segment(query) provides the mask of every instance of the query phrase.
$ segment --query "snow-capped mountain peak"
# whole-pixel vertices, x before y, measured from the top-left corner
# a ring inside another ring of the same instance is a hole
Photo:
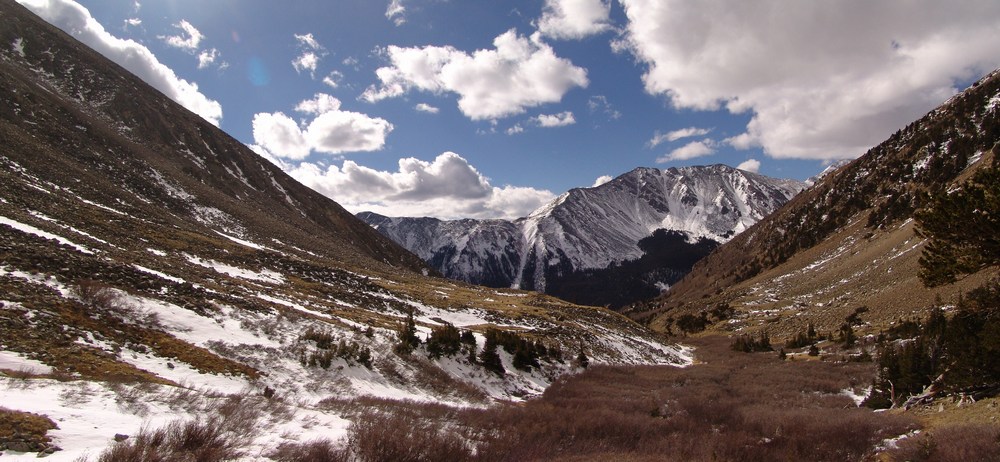
[[[703,240],[719,243],[725,242],[783,204],[806,186],[801,182],[771,178],[722,165],[662,169],[640,167],[596,187],[572,189],[523,218],[515,220],[467,220],[445,221],[422,218],[387,218],[365,213],[359,216],[381,232],[415,253],[448,277],[486,285],[510,287],[560,293],[561,281],[580,271],[601,270],[639,260],[648,253],[639,243],[659,230],[679,231],[688,244],[695,245]],[[646,281],[645,286],[675,282],[671,280]],[[604,304],[602,300],[583,298],[577,302]]]

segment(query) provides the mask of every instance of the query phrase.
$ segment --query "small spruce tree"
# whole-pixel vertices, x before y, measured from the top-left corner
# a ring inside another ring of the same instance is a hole
[[[589,365],[589,358],[585,353],[582,341],[581,340],[579,347],[579,352],[576,358],[576,364],[580,367],[586,369]]]
[[[479,354],[479,362],[484,368],[502,377],[506,372],[501,359],[497,351],[498,344],[497,341],[497,332],[490,328],[486,333],[486,340],[483,351]]]
[[[820,351],[816,344],[812,344],[809,348],[808,353],[806,353],[810,356],[818,356],[820,353]]]
[[[408,312],[406,320],[397,333],[398,335],[398,340],[394,347],[394,351],[398,354],[403,355],[408,355],[414,351],[419,345],[420,341],[416,334],[416,326],[412,311]]]

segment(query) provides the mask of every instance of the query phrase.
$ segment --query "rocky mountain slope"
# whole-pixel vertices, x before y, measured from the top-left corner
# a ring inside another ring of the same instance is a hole
[[[919,260],[926,241],[915,233],[914,212],[925,204],[928,193],[951,190],[977,170],[995,161],[1000,140],[1000,73],[994,72],[919,120],[902,129],[857,160],[829,174],[777,211],[696,264],[692,273],[656,302],[637,307],[632,315],[650,322],[657,329],[678,331],[676,321],[686,315],[697,316],[726,330],[767,329],[776,341],[803,330],[810,321],[821,331],[833,331],[855,312],[859,313],[867,331],[874,331],[938,305],[952,305],[961,294],[981,285],[994,271],[986,271],[951,284],[929,290],[918,279]],[[714,315],[722,305],[736,310],[731,320]]]
[[[0,451],[20,453],[61,446],[60,460],[86,460],[119,438],[178,422],[193,422],[239,436],[244,456],[262,459],[283,442],[344,434],[352,414],[342,411],[353,399],[400,398],[474,406],[537,395],[562,374],[578,371],[581,361],[612,364],[685,364],[691,360],[687,349],[665,344],[642,326],[605,309],[578,306],[538,294],[481,288],[425,276],[432,271],[423,262],[342,209],[339,205],[299,184],[245,146],[10,0],[0,0],[0,305],[0,401],[5,421],[46,417],[59,428],[48,432],[53,441],[0,441]]]
[[[447,277],[493,287],[510,287],[540,291],[579,303],[618,306],[654,296],[687,273],[692,264],[722,242],[727,241],[786,202],[805,186],[800,182],[775,179],[721,165],[665,169],[638,168],[597,187],[573,189],[523,219],[513,220],[469,220],[443,221],[430,218],[390,218],[366,212],[358,215],[380,232],[409,249]]]

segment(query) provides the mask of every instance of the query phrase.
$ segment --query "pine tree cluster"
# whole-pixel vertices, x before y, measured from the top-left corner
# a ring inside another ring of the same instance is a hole
[[[748,352],[760,352],[773,351],[769,336],[766,332],[762,331],[759,336],[756,336],[748,334],[742,334],[736,337],[730,347],[733,351]]]
[[[955,315],[948,320],[940,309],[935,309],[925,321],[908,321],[889,331],[880,334],[877,358],[878,369],[872,392],[865,404],[870,407],[881,408],[899,405],[909,397],[920,393],[932,383],[949,393],[967,393],[986,396],[1000,392],[1000,282],[995,281],[989,285],[971,292],[968,297],[959,302]],[[918,334],[911,337],[900,336],[913,334],[915,325]]]
[[[513,332],[494,329],[486,329],[486,345],[484,354],[490,349],[491,344],[502,347],[507,353],[513,355],[512,361],[514,368],[528,372],[535,368],[540,368],[539,359],[562,362],[563,358],[561,349],[557,346],[548,347],[541,341],[532,341],[524,338]]]
[[[790,349],[801,348],[812,345],[823,339],[818,335],[813,323],[809,323],[805,332],[800,331],[795,337],[786,341],[784,347]]]
[[[925,284],[931,287],[954,282],[959,276],[972,273],[1000,263],[1000,166],[996,157],[991,168],[981,169],[967,182],[957,189],[951,191],[943,190],[930,197],[928,206],[915,213],[918,234],[929,241],[920,259],[921,270],[919,275]]]

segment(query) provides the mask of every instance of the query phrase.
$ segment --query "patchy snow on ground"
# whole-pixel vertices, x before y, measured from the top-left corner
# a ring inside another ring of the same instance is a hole
[[[310,314],[325,319],[334,319],[332,316],[306,307],[299,303],[283,299],[259,292],[254,295],[263,300],[291,308],[301,312]]]
[[[237,321],[233,322],[224,322],[219,319],[203,316],[195,312],[164,301],[148,298],[130,295],[122,293],[122,297],[139,308],[156,314],[164,328],[178,338],[198,346],[203,346],[212,341],[219,341],[234,345],[250,345],[279,348],[282,344],[258,333],[241,327],[243,323]]]
[[[274,250],[255,243],[247,240],[238,238],[215,230],[215,233],[225,238],[244,246],[252,248],[258,250]]]
[[[131,215],[113,208],[85,199],[81,197],[77,196],[77,199],[86,204],[123,216],[127,216],[131,217]]]
[[[205,260],[189,254],[185,254],[185,258],[191,263],[204,267],[212,269],[220,273],[233,277],[259,282],[278,284],[284,283],[284,277],[282,274],[272,270],[264,269],[257,271],[250,270],[230,265],[213,260]]]
[[[854,402],[857,407],[860,407],[871,391],[871,387],[858,390],[851,388],[847,388],[841,391],[841,394],[848,397]]]
[[[19,353],[10,351],[0,350],[0,369],[21,372],[38,375],[50,374],[54,371],[51,367],[39,361],[27,358]]]
[[[89,254],[95,253],[87,247],[77,244],[70,240],[58,235],[44,231],[33,226],[10,219],[4,216],[0,216],[0,224],[6,225],[24,233],[34,235],[46,239],[55,241],[73,248],[82,253]]]
[[[243,396],[239,405],[251,407],[257,421],[255,431],[240,436],[249,439],[242,460],[267,460],[266,455],[285,442],[304,442],[324,438],[336,441],[346,435],[350,422],[334,413],[306,405],[283,402],[269,402],[257,396],[248,395],[246,390],[226,395],[207,393],[203,390],[152,384],[125,384],[78,381],[63,382],[47,379],[24,380],[0,377],[0,402],[17,404],[17,410],[45,415],[60,427],[47,433],[61,449],[45,459],[53,461],[73,461],[94,460],[107,447],[113,443],[116,434],[134,436],[143,428],[152,430],[166,426],[172,422],[202,419],[215,415],[218,407],[234,397]],[[20,453],[7,450],[2,453],[3,460],[38,460],[37,453]]]
[[[28,282],[45,286],[57,292],[64,298],[75,298],[75,294],[73,290],[61,283],[53,276],[40,273],[30,273],[18,270],[11,270],[8,266],[0,265],[0,276],[10,276],[26,280]]]
[[[176,359],[160,357],[150,352],[140,352],[127,348],[122,348],[119,354],[120,360],[174,382],[213,391],[225,393],[236,393],[250,385],[246,378],[236,376],[204,373],[185,363]]]
[[[187,282],[183,279],[171,276],[166,274],[137,264],[133,264],[132,266],[139,271],[154,275],[166,280],[177,283],[184,283]]]

